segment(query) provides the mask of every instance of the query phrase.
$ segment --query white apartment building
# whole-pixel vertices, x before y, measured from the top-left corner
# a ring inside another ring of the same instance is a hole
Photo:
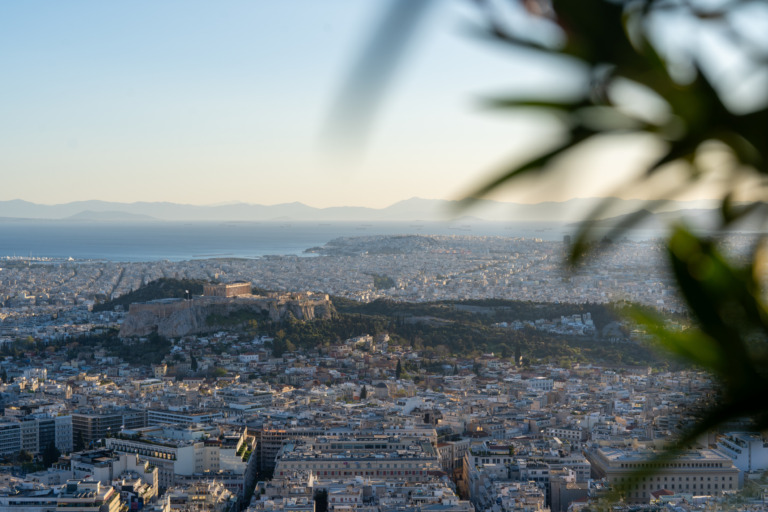
[[[145,439],[107,438],[106,447],[117,452],[129,454],[136,454],[143,460],[147,461],[158,469],[158,484],[160,488],[167,488],[175,484],[175,475],[190,475],[207,470],[218,471],[218,465],[213,465],[213,460],[218,458],[207,452],[204,441],[186,441],[149,438]],[[216,446],[210,450],[219,450]]]
[[[542,392],[552,391],[554,384],[553,379],[549,379],[544,377],[534,377],[526,381],[527,388],[531,391]]]
[[[223,446],[218,440],[207,440],[207,432],[172,428],[147,428],[136,431],[132,436],[130,431],[119,437],[106,439],[106,447],[120,453],[137,454],[141,460],[146,460],[158,469],[158,483],[161,488],[167,488],[177,483],[177,476],[188,476],[206,471],[215,472],[222,470],[245,477],[248,463],[242,459],[248,446],[244,446],[246,435],[245,430],[235,446]]]
[[[726,434],[718,439],[717,448],[728,457],[732,459],[735,466],[742,472],[740,475],[740,484],[743,484],[743,472],[749,472],[764,471],[768,469],[768,443],[759,434],[743,432],[735,432]]]
[[[8,512],[49,512],[59,510],[68,510],[74,512],[119,512],[121,505],[120,495],[113,487],[92,481],[69,480],[65,485],[58,488],[43,487],[30,489],[11,489],[7,492],[0,494],[0,510]]]
[[[137,455],[133,454],[118,453],[105,449],[78,452],[68,457],[61,457],[54,467],[59,470],[70,471],[75,479],[86,479],[98,481],[104,484],[108,484],[127,473],[138,478],[144,483],[152,487],[154,491],[153,495],[157,495],[158,487],[158,469],[154,468],[146,461],[141,461]]]
[[[587,438],[587,432],[580,428],[551,427],[548,427],[545,431],[548,436],[555,437],[562,440],[577,442],[585,441]]]
[[[223,419],[223,413],[219,411],[187,410],[156,409],[147,409],[147,425],[152,426],[168,424],[182,424],[186,425],[210,423],[217,419]]]

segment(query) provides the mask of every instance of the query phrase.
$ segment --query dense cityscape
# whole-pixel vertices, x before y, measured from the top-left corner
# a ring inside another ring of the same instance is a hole
[[[0,1],[0,170],[0,512],[768,512],[768,29],[768,2],[745,0],[483,0],[97,1]]]
[[[302,256],[134,263],[6,257],[0,271],[0,329],[3,417],[0,421],[0,454],[3,458],[1,510],[45,511],[73,507],[79,510],[347,511],[566,512],[601,508],[699,510],[733,507],[763,509],[767,494],[768,443],[739,422],[704,437],[672,461],[658,463],[653,473],[637,473],[696,418],[696,409],[717,395],[710,376],[689,366],[620,364],[609,355],[648,344],[648,337],[620,317],[607,324],[597,307],[627,301],[671,314],[684,324],[683,308],[656,241],[610,243],[572,274],[561,269],[569,241],[549,242],[538,239],[412,235],[337,239]],[[439,325],[451,320],[417,315],[372,324],[342,310],[358,304],[429,305],[451,302],[456,315],[489,317],[482,329],[516,334],[515,346],[502,353],[457,349],[409,338],[401,324]],[[522,338],[544,335],[543,343],[614,347],[603,359],[589,355],[566,363],[520,348]],[[199,291],[182,290],[178,296],[125,304],[118,302],[159,282],[206,283]],[[584,308],[575,313],[523,318],[505,312],[515,303]],[[345,317],[349,337],[324,331],[302,340],[302,326],[332,325]],[[749,241],[735,238],[729,248],[737,254]]]

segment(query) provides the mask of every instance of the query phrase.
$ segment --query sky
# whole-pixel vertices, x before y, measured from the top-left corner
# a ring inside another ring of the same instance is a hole
[[[124,202],[161,201],[195,204],[245,203],[274,204],[298,201],[316,207],[351,205],[380,208],[411,197],[458,199],[509,165],[558,140],[553,121],[528,115],[493,112],[481,106],[481,99],[507,92],[560,87],[571,70],[546,66],[526,55],[515,54],[471,35],[468,27],[477,19],[468,2],[437,1],[389,88],[365,146],[342,152],[326,142],[331,109],[363,47],[387,6],[387,0],[217,0],[55,1],[0,2],[0,167],[3,175],[0,200],[20,199],[47,204],[93,199]],[[647,140],[614,140],[573,160],[580,173],[565,168],[554,182],[520,186],[496,195],[497,199],[527,202],[605,195],[643,160],[648,160],[659,148]]]

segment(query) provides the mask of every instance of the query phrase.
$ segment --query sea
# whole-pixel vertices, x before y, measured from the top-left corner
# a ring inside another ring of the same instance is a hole
[[[572,234],[575,228],[569,225],[547,222],[536,223],[494,222],[453,223],[445,222],[384,222],[366,223],[344,222],[321,223],[311,222],[148,222],[136,223],[15,220],[3,219],[0,223],[0,258],[16,258],[98,260],[132,262],[168,260],[173,261],[219,258],[258,258],[270,255],[293,255],[313,257],[305,250],[323,245],[336,238],[384,235],[433,235],[519,237],[556,241]],[[629,235],[631,239],[650,239],[660,234],[648,231],[636,231]]]

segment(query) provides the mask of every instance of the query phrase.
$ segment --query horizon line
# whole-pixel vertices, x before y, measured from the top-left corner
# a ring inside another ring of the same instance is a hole
[[[230,206],[259,206],[270,207],[294,205],[299,205],[320,210],[325,210],[337,208],[363,208],[373,210],[384,210],[398,204],[414,200],[453,203],[459,203],[469,200],[465,198],[461,199],[429,198],[413,196],[408,198],[395,201],[384,207],[378,207],[352,204],[325,206],[314,206],[301,201],[293,201],[267,204],[263,203],[253,203],[242,201],[231,201],[212,203],[191,203],[162,200],[149,201],[145,200],[127,201],[118,201],[98,199],[83,199],[54,203],[43,203],[21,198],[7,199],[0,199],[0,203],[22,202],[38,206],[46,206],[50,207],[65,206],[80,203],[95,202],[119,205],[128,205],[147,204],[158,205],[162,204],[206,208],[218,208]],[[467,210],[471,210],[475,205],[492,203],[502,205],[523,205],[530,206],[550,203],[555,204],[563,204],[571,201],[584,200],[596,200],[613,199],[623,201],[650,201],[650,199],[638,198],[625,198],[614,196],[577,196],[562,200],[545,200],[534,202],[506,201],[497,199],[483,198],[472,199]],[[696,199],[687,199],[673,200],[670,202],[681,203],[708,202],[716,203],[721,200],[717,198],[698,198]]]

